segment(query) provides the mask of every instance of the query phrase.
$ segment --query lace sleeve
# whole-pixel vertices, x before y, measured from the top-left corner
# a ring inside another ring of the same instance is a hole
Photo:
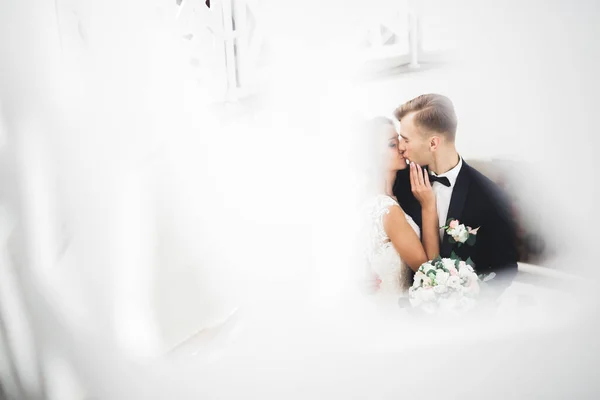
[[[390,207],[399,205],[395,200],[388,196],[379,196],[376,200],[375,206],[373,208],[373,218],[377,233],[377,239],[382,242],[383,242],[389,239],[384,229],[383,220],[384,216],[390,213]]]

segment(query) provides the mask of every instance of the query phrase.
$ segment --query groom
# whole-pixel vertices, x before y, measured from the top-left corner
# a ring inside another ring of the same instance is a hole
[[[475,244],[471,246],[466,244],[459,246],[450,242],[447,234],[440,229],[441,246],[439,254],[443,257],[449,257],[453,251],[463,260],[470,258],[474,261],[477,274],[496,272],[496,277],[491,281],[498,290],[502,290],[509,285],[517,272],[517,257],[515,226],[509,211],[508,203],[500,189],[491,181],[464,161],[457,152],[455,145],[457,120],[453,105],[449,98],[438,94],[426,94],[410,100],[395,110],[395,116],[399,120],[401,141],[399,149],[409,161],[428,168],[433,190],[436,196],[438,214],[440,226],[446,225],[449,218],[456,219],[466,226],[479,229],[476,238]],[[411,193],[409,168],[398,172],[393,191],[401,206],[421,228],[421,213],[420,204]]]

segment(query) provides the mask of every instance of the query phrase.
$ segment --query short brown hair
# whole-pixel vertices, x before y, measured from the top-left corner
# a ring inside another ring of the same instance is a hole
[[[415,112],[415,121],[418,126],[428,130],[445,135],[451,141],[455,140],[457,125],[457,120],[453,104],[449,98],[445,96],[437,94],[424,94],[413,99],[403,104],[395,110],[394,114],[400,122],[406,115]]]

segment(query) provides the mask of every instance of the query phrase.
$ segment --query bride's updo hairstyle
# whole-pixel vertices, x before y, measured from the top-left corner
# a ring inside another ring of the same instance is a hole
[[[386,134],[390,129],[397,130],[394,122],[389,118],[383,116],[379,116],[365,121],[362,125],[360,134],[361,138],[360,143],[360,150],[363,156],[364,168],[365,171],[370,171],[374,173],[379,173],[383,172],[387,161],[387,144],[390,138]]]
[[[359,138],[356,151],[356,159],[359,172],[362,177],[364,188],[374,189],[380,187],[385,178],[385,171],[387,166],[389,154],[387,151],[389,138],[388,134],[390,129],[397,130],[394,122],[389,118],[381,116],[370,119],[359,124],[359,130],[358,134]]]

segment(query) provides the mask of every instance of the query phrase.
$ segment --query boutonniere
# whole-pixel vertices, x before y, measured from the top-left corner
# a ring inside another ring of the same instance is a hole
[[[463,244],[474,245],[476,240],[476,236],[478,231],[480,227],[474,229],[459,223],[459,220],[450,218],[447,222],[446,226],[441,227],[449,236],[450,243],[458,243],[459,248]]]

